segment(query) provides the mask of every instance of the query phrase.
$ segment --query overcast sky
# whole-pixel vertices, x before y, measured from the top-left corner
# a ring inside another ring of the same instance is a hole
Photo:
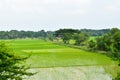
[[[120,28],[120,0],[0,0],[0,30],[9,30],[13,29],[22,30],[30,30],[37,31],[42,29],[47,30],[56,30],[60,28],[68,28],[81,29],[85,28],[92,29],[102,29],[116,27]]]

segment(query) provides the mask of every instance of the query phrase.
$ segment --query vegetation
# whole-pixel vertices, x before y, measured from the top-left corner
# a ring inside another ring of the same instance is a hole
[[[28,68],[24,67],[26,66],[19,65],[20,62],[25,60],[27,58],[23,58],[16,56],[14,56],[12,51],[3,43],[0,43],[0,80],[22,80],[23,78],[23,76],[28,75],[26,76],[30,76],[33,74],[26,71]]]
[[[88,45],[89,49],[89,50],[94,51],[103,51],[109,56],[115,60],[118,60],[119,62],[118,66],[119,65],[120,67],[120,30],[117,28],[113,28],[110,30],[103,30],[96,32],[92,30],[89,30],[83,29],[77,33],[78,32],[77,30],[71,35],[73,36],[75,41],[75,45],[82,46],[84,45],[79,45],[82,43],[86,41],[88,41],[88,43],[89,44],[84,44],[87,48],[87,45]],[[98,35],[100,36],[94,40],[88,40],[88,36],[84,34],[87,33],[86,32],[91,34],[89,35],[97,36],[95,35],[99,36]],[[120,76],[119,72],[118,75],[116,79],[114,80],[119,80],[120,78],[119,74]],[[67,37],[63,35],[63,36],[67,38]],[[90,32],[93,31],[92,33]],[[70,38],[69,39],[70,41]]]
[[[83,33],[76,33],[72,36],[74,36],[75,44],[76,45],[81,45],[81,43],[85,42],[89,37],[87,34]]]
[[[60,36],[64,34],[65,33],[70,33],[70,34],[82,32],[83,33],[87,33],[91,36],[101,36],[109,32],[111,30],[107,29],[99,30],[83,29],[79,30],[69,29],[61,29],[54,32],[55,31],[43,31],[45,30],[38,31],[34,32],[36,31],[22,31],[24,30],[20,31],[16,30],[6,31],[0,31],[0,39],[9,39],[24,38],[39,38],[43,39],[50,38],[48,39],[53,40],[55,38],[55,34],[57,37],[59,35]]]
[[[94,51],[96,47],[96,42],[94,40],[90,40],[89,42],[88,40],[88,45],[90,49],[90,50]]]
[[[65,44],[69,44],[70,40],[73,39],[75,40],[75,45],[80,45],[80,44],[88,39],[88,35],[85,33],[81,33],[81,31],[80,30],[68,29],[61,29],[55,32],[57,37],[62,38],[62,39],[64,43]]]
[[[96,42],[92,41],[94,40],[90,41],[89,42],[89,47],[93,50],[105,51],[107,54],[109,56],[115,60],[118,60],[119,62],[118,66],[120,66],[120,30],[117,28],[112,28],[108,33],[96,39]],[[118,71],[118,74],[116,78],[113,80],[120,80],[120,74]]]
[[[22,39],[18,40],[20,39],[16,40],[8,40],[6,41],[11,47],[12,48],[14,49],[16,53],[15,55],[26,56],[32,55],[31,56],[26,62],[25,65],[31,65],[29,66],[33,68],[44,67],[56,67],[56,66],[60,67],[65,66],[76,66],[85,65],[83,66],[92,65],[110,65],[112,64],[113,65],[117,63],[115,62],[108,57],[104,55],[95,53],[94,52],[90,52],[78,49],[76,49],[60,45],[54,44],[50,42],[46,42],[42,40],[32,39],[26,39],[20,40]]]
[[[24,38],[40,38],[45,40],[47,37],[52,38],[53,38],[53,36],[54,32],[50,31],[45,32],[44,30],[38,31],[37,32],[31,31],[22,31],[12,30],[10,31],[0,31],[0,39],[11,39]]]
[[[96,50],[105,51],[107,52],[107,56],[108,54],[109,56],[118,60],[120,60],[120,30],[116,28],[114,28],[110,30],[111,31],[106,34],[98,38],[96,38],[96,44],[94,41],[90,41],[89,44],[90,47],[96,49]]]
[[[54,32],[48,31],[46,32],[43,30],[37,32],[29,31],[19,31],[15,30],[7,31],[0,31],[0,39],[13,39],[11,40],[3,40],[6,42],[16,51],[15,55],[18,55],[22,57],[27,57],[25,56],[31,55],[31,57],[23,64],[28,65],[32,64],[31,65],[30,68],[52,67],[61,67],[68,66],[93,65],[113,65],[117,63],[117,61],[115,61],[111,60],[111,58],[120,62],[120,30],[116,28],[112,28],[114,29],[93,30],[87,29],[76,30],[72,29],[61,29]],[[14,56],[15,58],[12,59],[12,60],[15,59],[15,63],[13,60],[13,65],[18,67],[21,68],[21,66],[16,65],[22,60],[24,60],[24,58],[22,59],[18,57]],[[55,38],[56,39],[58,44],[59,40],[65,44],[65,45],[61,45],[54,44],[50,42],[46,41],[47,40],[54,42]],[[99,54],[92,51],[101,51],[107,54],[110,57],[108,57],[103,54]],[[87,51],[86,51],[79,49],[74,49],[77,47],[82,47],[87,49]],[[16,71],[19,74],[15,74],[21,79],[22,79],[21,76],[23,76]],[[10,59],[12,58],[8,55],[5,60]],[[119,73],[117,77],[113,80],[119,80]],[[24,72],[23,71],[23,75],[26,75],[30,73]],[[71,46],[75,47],[73,48],[72,48],[65,46],[66,45]],[[27,68],[22,67],[21,71],[22,71]],[[25,39],[15,39],[17,38],[27,38]],[[9,74],[7,73],[3,73],[7,75]],[[9,54],[9,52],[12,53],[8,50],[7,50]],[[5,47],[3,50],[6,49]],[[31,39],[28,38],[33,38]]]
[[[115,79],[112,80],[120,80],[120,71]]]
[[[101,36],[108,33],[110,30],[111,29],[104,29],[98,30],[86,29],[81,29],[81,32],[85,33],[89,33],[90,36]]]
[[[55,36],[61,38],[63,40],[64,44],[69,44],[69,42],[72,38],[73,40],[73,34],[76,33],[80,33],[80,31],[79,30],[69,29],[59,29],[61,30],[57,30],[55,33]]]

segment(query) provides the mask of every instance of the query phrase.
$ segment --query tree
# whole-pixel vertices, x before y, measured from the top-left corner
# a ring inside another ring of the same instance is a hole
[[[114,79],[112,80],[120,80],[120,72],[116,75],[118,76]]]
[[[80,44],[88,39],[88,35],[87,35],[84,33],[75,33],[74,35],[75,45],[80,45]]]
[[[103,29],[99,30],[87,29],[81,29],[80,31],[84,33],[87,33],[85,32],[89,33],[90,36],[101,36],[109,32],[111,30],[109,29]]]
[[[113,58],[119,61],[119,64],[118,64],[120,67],[120,30],[116,28],[112,28],[114,29],[111,29],[110,33],[108,33],[112,35],[112,45],[111,43],[112,47],[111,49],[112,57]],[[120,73],[119,71],[117,78],[114,80],[119,80],[120,78]]]
[[[116,51],[120,51],[120,30],[118,31],[114,34],[113,33],[113,37],[114,47],[118,50]]]
[[[112,34],[110,35],[114,34],[120,30],[117,28],[112,28],[108,34]]]
[[[69,33],[64,33],[64,35],[62,37],[63,41],[65,44],[69,44],[69,42],[71,38],[71,34]]]
[[[112,43],[112,37],[109,35],[107,34],[103,36],[96,39],[97,47],[98,50],[106,51],[110,51],[110,47]]]
[[[114,59],[119,61],[120,63],[120,30],[116,28],[112,28],[110,31],[110,32],[99,38],[98,37],[96,41],[97,43],[97,49],[100,50],[106,51],[110,53],[111,54],[107,54]],[[120,64],[119,63],[119,65],[120,65]]]
[[[59,38],[63,38],[62,39],[65,44],[69,44],[69,42],[72,37],[74,33],[79,33],[80,31],[79,30],[69,29],[60,29],[56,31],[55,32],[55,36]]]
[[[117,28],[112,28],[108,33],[96,39],[97,50],[107,51],[105,52],[109,53],[107,55],[111,57],[115,60],[118,60],[119,62],[118,66],[120,66],[120,30]],[[120,80],[120,72],[118,72],[117,77],[114,79],[112,80]],[[90,43],[92,43],[91,41]]]
[[[75,33],[79,33],[80,31],[79,30],[69,29],[60,29],[56,31],[55,30],[55,34],[58,38],[58,36],[64,35],[64,33],[68,33],[72,34]]]
[[[95,50],[96,46],[96,44],[94,40],[90,40],[88,43],[89,47],[91,50]]]
[[[30,73],[25,70],[29,69],[25,67],[26,66],[20,65],[21,61],[23,61],[27,59],[28,58],[23,58],[13,55],[13,51],[12,51],[7,47],[5,43],[0,43],[0,80],[22,80],[22,78],[24,75],[29,76],[33,75],[33,73]]]
[[[45,32],[47,33],[47,36],[50,41],[53,41],[55,39],[54,32],[50,31]]]
[[[111,52],[112,52],[112,57],[118,60],[119,60],[119,66],[120,64],[120,30],[118,31],[117,32],[113,34],[112,39],[113,37],[112,41],[113,40]]]
[[[62,38],[63,42],[66,44],[68,44],[74,33],[79,33],[80,31],[79,30],[71,29],[60,29],[56,31],[55,32],[55,36],[61,38]]]

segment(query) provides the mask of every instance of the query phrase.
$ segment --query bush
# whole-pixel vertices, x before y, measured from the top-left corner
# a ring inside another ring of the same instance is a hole
[[[29,76],[33,75],[33,73],[30,73],[25,70],[28,70],[28,68],[27,68],[19,63],[21,63],[21,62],[27,59],[28,58],[22,58],[18,56],[13,55],[14,52],[9,48],[7,47],[5,43],[1,42],[3,43],[0,43],[0,80],[22,80],[22,79],[24,75]]]

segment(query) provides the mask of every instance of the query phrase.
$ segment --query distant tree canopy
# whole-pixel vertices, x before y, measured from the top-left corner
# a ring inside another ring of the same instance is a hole
[[[61,37],[63,41],[65,44],[69,44],[70,39],[74,39],[75,41],[75,45],[79,45],[87,39],[88,35],[85,34],[87,33],[83,33],[79,30],[71,29],[61,29],[57,31],[56,30],[55,34],[57,37]]]
[[[6,31],[0,31],[0,39],[9,39],[24,38],[40,38],[40,37],[44,39],[47,37],[51,40],[53,40],[54,37],[56,36],[58,36],[56,37],[61,36],[65,33],[73,34],[74,33],[78,33],[82,32],[83,33],[87,33],[91,36],[100,36],[105,34],[111,30],[107,29],[98,30],[84,29],[78,30],[76,29],[60,29],[56,31],[43,31],[45,30],[37,31],[22,31],[24,30],[20,31],[16,30]]]
[[[40,38],[40,37],[44,38],[48,36],[51,37],[53,37],[54,32],[50,31],[45,32],[44,30],[38,31],[34,32],[36,31],[22,31],[12,30],[10,31],[0,31],[0,39],[10,39],[23,38]]]
[[[72,34],[75,33],[79,33],[80,31],[79,30],[71,29],[60,29],[56,31],[55,30],[55,35],[58,36],[62,36],[66,33]]]
[[[60,29],[55,32],[55,36],[58,37],[62,38],[62,39],[65,44],[69,44],[70,39],[74,38],[73,37],[73,34],[76,33],[80,33],[80,31],[79,30],[69,29]]]
[[[86,41],[87,39],[88,41],[89,35],[85,33],[74,33],[73,38],[75,41],[75,45],[81,45],[81,43]]]
[[[55,32],[57,37],[58,35],[62,34],[61,35],[64,33],[68,33],[72,34],[73,33],[77,33],[82,32],[83,33],[87,33],[91,36],[101,36],[109,32],[111,30],[109,29],[103,29],[99,30],[87,29],[83,29],[79,30],[75,29],[60,29]]]
[[[84,33],[89,33],[90,36],[101,36],[109,32],[111,30],[109,29],[104,29],[98,30],[86,29],[81,29],[80,31]]]

